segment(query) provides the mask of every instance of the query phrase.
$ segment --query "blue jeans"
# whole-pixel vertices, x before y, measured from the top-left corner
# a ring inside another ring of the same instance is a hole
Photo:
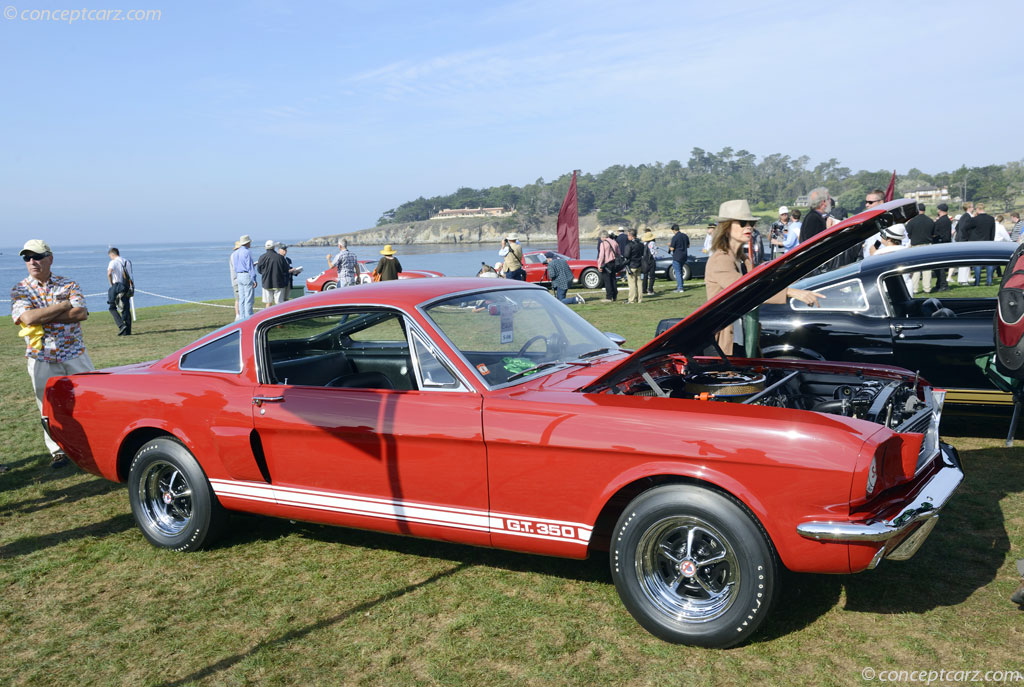
[[[577,302],[575,297],[567,297],[567,288],[554,287],[555,293],[556,298],[562,302],[566,304],[572,304]]]
[[[684,290],[683,271],[683,265],[686,263],[681,263],[674,260],[672,262],[678,292]]]
[[[254,283],[249,273],[236,274],[236,283],[238,287],[238,293],[239,311],[236,319],[244,319],[252,315],[255,296],[255,292]]]
[[[980,286],[981,284],[980,279],[982,266],[976,265],[974,268],[974,279],[975,285]],[[992,285],[992,281],[994,266],[990,265],[985,267],[987,275],[986,285]]]

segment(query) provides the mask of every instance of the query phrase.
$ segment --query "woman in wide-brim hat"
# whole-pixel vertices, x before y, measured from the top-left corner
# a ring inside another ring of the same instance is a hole
[[[705,283],[708,301],[753,269],[747,248],[751,238],[753,229],[760,219],[751,213],[748,202],[743,199],[725,201],[720,206],[717,225],[712,235],[711,250],[706,266]],[[766,303],[784,304],[788,298],[794,298],[812,306],[818,306],[818,299],[825,297],[814,292],[789,287],[769,298]],[[730,325],[716,333],[716,341],[726,355],[733,355],[734,327]]]
[[[379,252],[382,256],[373,271],[373,277],[374,281],[381,281],[396,280],[402,269],[401,265],[398,259],[394,257],[396,252],[389,243]]]

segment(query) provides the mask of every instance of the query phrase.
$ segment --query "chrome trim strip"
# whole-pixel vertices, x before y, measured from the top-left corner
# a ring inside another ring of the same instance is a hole
[[[945,444],[940,444],[940,453],[943,467],[921,487],[913,501],[902,508],[896,516],[886,520],[866,522],[847,522],[815,521],[800,523],[796,528],[798,533],[805,538],[822,541],[883,542],[900,535],[919,522],[936,517],[962,482],[964,474],[954,448]]]

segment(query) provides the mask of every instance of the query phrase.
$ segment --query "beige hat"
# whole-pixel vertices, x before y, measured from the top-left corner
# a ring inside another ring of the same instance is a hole
[[[749,206],[748,201],[744,199],[738,199],[724,202],[720,206],[718,216],[720,220],[736,220],[757,221],[760,219],[752,215]]]
[[[52,252],[48,244],[40,239],[31,239],[24,244],[23,248],[20,252],[20,255],[24,255],[27,253],[32,253],[40,255],[47,254],[51,254]]]
[[[274,248],[275,242],[272,240],[268,239],[265,243],[265,248],[268,249]]]
[[[642,235],[641,240],[644,242],[652,241],[655,240],[655,236],[652,231],[647,231]]]
[[[239,247],[243,245],[247,245],[251,244],[251,237],[248,235],[242,235],[238,240],[236,244]]]
[[[385,255],[394,255],[396,251],[392,247],[389,243],[380,251],[380,254]]]
[[[512,241],[518,241],[518,237],[517,233],[513,232],[514,233],[511,233],[506,236],[507,240]]]

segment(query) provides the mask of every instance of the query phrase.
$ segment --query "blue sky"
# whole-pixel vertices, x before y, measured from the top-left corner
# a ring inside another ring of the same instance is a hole
[[[580,169],[594,173],[610,165],[687,159],[692,147],[810,156],[813,164],[834,156],[851,169],[941,170],[1021,159],[1024,3],[1015,2],[532,2],[169,2],[165,0],[105,0],[101,7],[160,9],[160,20],[50,22],[21,19],[25,10],[92,7],[82,2],[0,0],[0,209],[5,246],[31,236],[76,243],[225,240],[241,234],[300,238],[370,227],[383,211],[413,198],[452,192],[460,186],[518,185]]]

